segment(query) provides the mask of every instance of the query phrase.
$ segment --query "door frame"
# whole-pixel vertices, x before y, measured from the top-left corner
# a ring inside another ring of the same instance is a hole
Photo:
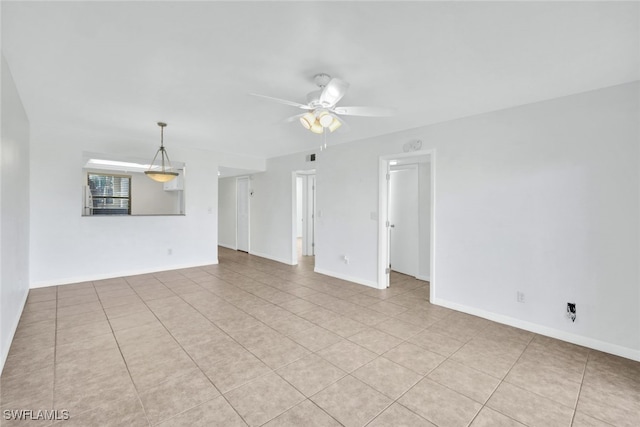
[[[389,188],[387,176],[389,172],[391,160],[430,156],[430,244],[430,258],[429,262],[430,266],[430,301],[436,300],[436,255],[435,251],[436,237],[436,197],[436,149],[430,150],[422,150],[414,152],[379,156],[379,175],[378,236],[378,289],[386,289],[389,285],[389,275],[386,270],[389,264],[389,246],[390,244],[388,232],[389,228],[388,198]]]
[[[238,182],[242,179],[246,179],[247,183],[247,248],[247,253],[251,253],[251,220],[250,222],[251,214],[251,180],[250,176],[240,176],[236,178],[236,210],[236,250],[241,250],[238,249],[239,245],[238,234],[239,223],[238,219],[239,213],[238,205],[239,201],[238,192]]]
[[[308,256],[315,256],[315,213],[316,199],[315,195],[316,177],[315,173],[303,176],[303,214],[305,219],[305,223],[303,229],[303,255]]]

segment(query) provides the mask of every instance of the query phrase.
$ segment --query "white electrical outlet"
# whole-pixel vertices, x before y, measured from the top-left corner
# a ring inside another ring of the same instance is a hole
[[[525,294],[523,292],[519,291],[517,293],[517,302],[522,303],[526,302],[525,301]]]

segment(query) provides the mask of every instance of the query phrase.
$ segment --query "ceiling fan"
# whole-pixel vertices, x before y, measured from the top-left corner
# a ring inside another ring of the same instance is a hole
[[[317,134],[323,134],[327,130],[331,133],[346,124],[340,116],[388,117],[395,115],[395,109],[390,108],[355,106],[341,107],[336,105],[345,95],[349,87],[347,82],[324,73],[314,75],[314,82],[320,89],[307,94],[307,104],[303,104],[260,94],[251,93],[251,95],[264,98],[295,107],[308,111],[287,118],[284,122],[292,122],[298,119],[303,127]]]

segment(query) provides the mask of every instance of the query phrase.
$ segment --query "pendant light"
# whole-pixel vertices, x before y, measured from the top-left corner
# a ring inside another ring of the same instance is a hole
[[[161,130],[161,144],[150,165],[149,170],[145,171],[146,176],[155,181],[160,182],[167,182],[172,180],[178,176],[179,174],[173,171],[169,157],[163,145],[163,131],[167,124],[162,122],[157,123]],[[160,170],[154,170],[156,160],[159,154],[161,155],[160,168]]]

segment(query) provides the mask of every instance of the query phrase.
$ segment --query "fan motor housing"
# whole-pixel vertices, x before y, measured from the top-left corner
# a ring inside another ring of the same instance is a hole
[[[321,89],[323,88],[330,82],[331,78],[331,76],[325,73],[319,73],[314,76],[314,81],[318,87],[319,86]]]

